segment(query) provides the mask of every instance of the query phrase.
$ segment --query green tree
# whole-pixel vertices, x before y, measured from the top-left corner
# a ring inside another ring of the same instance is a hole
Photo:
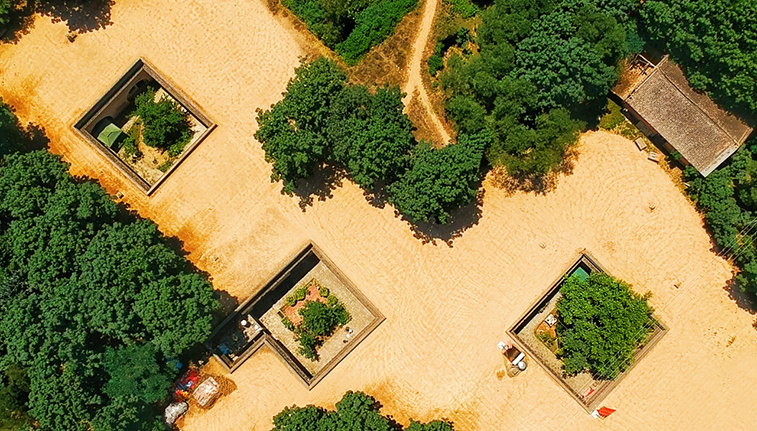
[[[480,181],[480,170],[483,149],[489,138],[483,135],[470,136],[461,135],[458,143],[436,150],[426,143],[419,144],[412,155],[412,166],[399,180],[388,187],[389,201],[401,213],[414,222],[424,222],[434,220],[443,224],[448,222],[451,211],[472,202],[476,196]]]
[[[295,71],[295,78],[288,83],[283,99],[266,111],[257,110],[257,119],[259,128],[254,137],[263,144],[266,160],[273,164],[272,181],[283,181],[284,191],[291,194],[296,188],[298,181],[307,178],[327,160],[329,144],[324,133],[330,119],[329,112],[333,103],[345,86],[346,76],[335,63],[323,57],[311,63],[303,62]]]
[[[557,332],[560,348],[558,354],[562,357],[565,373],[572,375],[588,369],[598,379],[613,379],[631,363],[636,348],[644,339],[652,327],[652,310],[647,303],[647,298],[635,293],[628,284],[601,273],[592,273],[586,280],[574,275],[563,281],[560,291],[563,296],[558,300],[557,307],[559,317]]]
[[[299,310],[299,314],[304,318],[301,324],[301,329],[308,332],[314,336],[319,337],[327,336],[331,335],[338,324],[337,317],[330,307],[323,303],[318,301],[308,301],[305,306]]]
[[[191,139],[193,134],[189,120],[189,114],[175,100],[165,96],[156,101],[156,91],[151,88],[136,97],[134,115],[138,116],[142,125],[142,137],[145,144],[168,151],[170,156],[178,156],[182,151],[184,147]]]
[[[375,94],[370,94],[365,86],[348,86],[343,89],[333,106],[330,123],[327,129],[327,134],[333,147],[333,158],[345,166],[353,179],[357,184],[366,189],[373,189],[379,181],[389,183],[397,179],[407,168],[411,150],[415,142],[411,131],[412,126],[407,116],[403,113],[402,94],[398,88],[378,88]]]
[[[29,384],[19,391],[19,384],[6,387],[6,377],[0,377],[2,390],[12,396],[0,409],[0,420],[11,419],[35,423],[42,431],[162,430],[158,402],[168,395],[166,388],[176,376],[163,365],[166,355],[181,355],[208,336],[213,312],[218,306],[210,284],[179,254],[168,245],[153,223],[137,219],[117,207],[102,189],[94,183],[73,179],[59,158],[45,151],[7,155],[0,169],[0,371],[7,371],[11,365],[26,372]]]
[[[148,404],[155,403],[167,398],[168,391],[172,383],[161,369],[156,358],[156,350],[151,344],[135,344],[130,346],[123,347],[118,349],[108,348],[105,353],[103,364],[105,370],[110,377],[104,387],[104,392],[113,400],[124,399],[132,402],[139,401]]]
[[[445,108],[461,134],[476,134],[486,129],[493,139],[485,154],[491,166],[504,166],[509,174],[518,177],[545,176],[561,165],[567,149],[576,143],[578,134],[585,126],[579,118],[594,118],[605,102],[607,92],[618,78],[616,68],[618,61],[630,52],[632,39],[637,38],[634,22],[631,18],[640,5],[632,0],[563,0],[559,1],[497,0],[481,13],[481,23],[477,30],[478,53],[451,56],[439,79],[449,96]]]
[[[648,0],[641,10],[642,26],[649,38],[665,48],[676,62],[682,65],[692,86],[698,89],[710,91],[714,97],[729,108],[753,111],[757,110],[757,19],[757,3],[750,0]]]
[[[336,405],[336,411],[331,411],[311,405],[304,407],[291,406],[284,409],[273,418],[274,426],[273,431],[389,431],[402,430],[402,428],[391,419],[380,414],[380,405],[376,399],[363,393],[348,391]],[[444,421],[435,421],[425,424],[412,421],[406,431],[453,431],[452,423]]]

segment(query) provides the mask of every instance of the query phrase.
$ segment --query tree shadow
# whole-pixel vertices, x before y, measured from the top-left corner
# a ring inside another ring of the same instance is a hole
[[[17,44],[22,36],[28,34],[33,27],[34,19],[34,3],[30,1],[22,8],[12,8],[6,17],[7,21],[0,32],[0,42]]]
[[[227,292],[222,290],[216,290],[216,299],[220,302],[220,307],[217,313],[224,317],[234,311],[239,305],[239,300]]]
[[[723,288],[728,294],[729,298],[740,308],[752,315],[757,315],[757,297],[752,293],[742,291],[739,286],[736,277],[734,276],[728,280]],[[757,330],[757,320],[755,320],[755,327]]]
[[[299,199],[299,207],[304,213],[308,206],[312,206],[315,200],[324,201],[333,197],[333,191],[342,185],[343,181],[347,176],[343,169],[330,165],[324,165],[322,168],[305,180],[300,180],[293,194]]]
[[[21,38],[30,32],[33,27],[35,17],[35,13],[51,17],[54,22],[65,22],[70,31],[69,40],[73,42],[77,33],[85,33],[100,29],[112,24],[111,17],[111,8],[115,2],[111,0],[42,0],[36,1],[29,0],[24,7],[12,10],[7,17],[8,21],[5,25],[0,36],[0,41],[4,43],[18,43]]]
[[[440,240],[450,247],[454,247],[454,240],[462,236],[465,231],[478,224],[482,215],[482,205],[485,192],[485,188],[479,188],[476,198],[470,203],[465,206],[451,212],[448,224],[440,224],[433,222],[422,222],[414,223],[395,210],[395,214],[409,223],[414,237],[419,240],[424,244],[430,243],[436,245]]]
[[[111,17],[111,9],[115,2],[112,0],[42,0],[37,7],[38,13],[52,17],[54,22],[58,22],[65,21],[70,31],[85,33],[100,29],[112,24]]]
[[[31,123],[26,126],[26,138],[24,141],[24,145],[28,150],[33,151],[44,150],[48,149],[50,141],[43,126],[38,125],[34,123]]]
[[[520,174],[510,175],[504,167],[492,168],[492,182],[494,186],[506,192],[509,197],[519,192],[532,193],[539,195],[544,195],[555,190],[559,182],[560,177],[573,174],[572,173],[580,153],[575,145],[567,150],[559,166],[546,174]]]
[[[475,199],[467,205],[451,212],[449,224],[440,224],[433,221],[415,223],[395,209],[395,215],[408,223],[415,238],[420,240],[424,243],[431,243],[436,244],[439,239],[452,248],[454,240],[462,235],[464,231],[477,224],[481,217],[481,209],[484,193],[484,189],[479,186],[479,190]],[[299,206],[304,213],[316,200],[324,201],[333,197],[333,191],[350,178],[343,167],[329,165],[324,165],[321,169],[306,180],[301,180],[293,193],[299,200]],[[389,197],[385,183],[378,182],[373,189],[362,189],[363,195],[367,202],[374,207],[382,209],[389,205]]]

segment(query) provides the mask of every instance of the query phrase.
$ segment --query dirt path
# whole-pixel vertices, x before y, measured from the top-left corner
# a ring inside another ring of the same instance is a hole
[[[422,66],[423,56],[428,39],[431,35],[437,4],[439,0],[426,0],[424,7],[423,14],[418,33],[417,38],[414,44],[411,59],[409,63],[408,80],[403,88],[403,92],[406,94],[403,101],[406,107],[409,106],[410,101],[413,97],[417,97],[434,126],[436,132],[442,140],[441,144],[445,144],[449,142],[451,138],[433,109],[430,102],[422,77],[423,70]]]

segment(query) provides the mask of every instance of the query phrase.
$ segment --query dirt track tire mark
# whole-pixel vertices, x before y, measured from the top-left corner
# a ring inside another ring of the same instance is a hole
[[[403,88],[405,95],[403,102],[407,108],[415,92],[417,91],[417,96],[433,125],[437,135],[441,138],[442,142],[439,144],[445,145],[452,139],[436,114],[430,102],[422,77],[423,70],[422,66],[423,56],[432,29],[437,6],[439,0],[426,0],[424,7],[423,14],[416,39],[413,45],[412,54],[409,64],[408,79]]]

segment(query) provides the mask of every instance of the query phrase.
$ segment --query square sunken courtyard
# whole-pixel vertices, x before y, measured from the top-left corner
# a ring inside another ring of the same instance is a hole
[[[570,276],[587,277],[593,272],[608,273],[591,255],[584,251],[580,253],[577,259],[545,292],[521,317],[508,332],[521,350],[526,352],[532,358],[545,370],[554,381],[564,389],[589,412],[597,408],[599,404],[612,390],[650,350],[662,337],[668,329],[653,315],[652,324],[643,340],[637,347],[630,365],[614,379],[610,380],[595,379],[587,370],[575,375],[567,375],[563,373],[563,362],[547,344],[537,336],[540,331],[549,330],[548,317],[556,313],[557,303],[562,296],[560,289],[564,280]]]
[[[215,125],[199,106],[182,91],[144,59],[139,59],[82,118],[75,123],[74,128],[88,142],[115,165],[124,175],[147,194],[152,194],[192,151],[213,129]],[[133,115],[136,97],[150,89],[155,90],[155,100],[168,99],[178,104],[180,110],[186,112],[191,137],[178,155],[170,155],[167,151],[148,146],[140,141],[138,145],[139,155],[130,155],[124,143],[128,137],[141,133],[138,117]]]

